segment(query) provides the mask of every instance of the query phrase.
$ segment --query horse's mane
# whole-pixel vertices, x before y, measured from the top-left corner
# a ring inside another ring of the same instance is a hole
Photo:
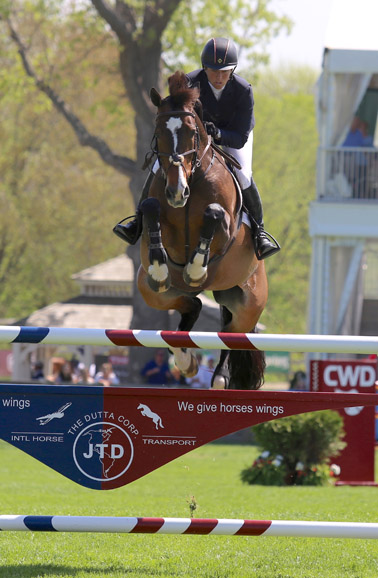
[[[196,86],[191,86],[187,77],[184,72],[177,71],[168,79],[169,95],[169,99],[172,107],[177,108],[182,108],[186,106],[194,107],[200,95],[200,89]]]

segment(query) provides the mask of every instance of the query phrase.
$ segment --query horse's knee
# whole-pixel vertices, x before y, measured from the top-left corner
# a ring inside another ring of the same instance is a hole
[[[201,230],[201,237],[208,239],[213,237],[217,226],[224,218],[225,214],[225,210],[217,203],[212,203],[206,207],[203,218],[203,222]]]
[[[160,220],[160,202],[155,198],[147,198],[140,204],[140,209],[147,222],[148,226],[153,225]]]

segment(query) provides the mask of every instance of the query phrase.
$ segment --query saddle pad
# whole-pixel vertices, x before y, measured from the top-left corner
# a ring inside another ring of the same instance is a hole
[[[243,209],[242,214],[242,223],[246,224],[250,229],[251,227],[251,223],[248,215]]]

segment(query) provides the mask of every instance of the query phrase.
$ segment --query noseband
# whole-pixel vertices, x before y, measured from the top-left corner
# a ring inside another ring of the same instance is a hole
[[[154,135],[151,144],[151,152],[146,157],[145,165],[150,163],[155,154],[159,160],[162,157],[167,157],[170,163],[168,170],[172,166],[181,167],[184,169],[188,183],[190,181],[196,169],[200,167],[203,159],[210,147],[211,143],[211,136],[208,137],[208,142],[201,157],[198,158],[200,143],[199,129],[196,122],[195,137],[195,146],[196,147],[182,153],[173,152],[171,153],[167,153],[159,152],[157,144],[156,132]],[[157,114],[156,119],[169,116],[171,117],[190,116],[195,119],[196,115],[192,112],[188,111],[171,111],[162,112]],[[193,155],[191,166],[191,172],[189,178],[186,170],[183,164],[184,162],[184,157],[191,154]]]

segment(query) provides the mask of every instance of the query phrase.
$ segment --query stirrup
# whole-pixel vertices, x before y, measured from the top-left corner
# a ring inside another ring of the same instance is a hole
[[[135,245],[139,238],[142,232],[143,223],[140,215],[136,214],[125,218],[118,223],[114,226],[113,231],[117,236],[127,243],[131,245]],[[129,219],[133,219],[135,223],[135,229],[133,232],[129,231],[127,226],[122,224]]]
[[[263,229],[259,226],[256,233],[253,237],[255,249],[256,256],[258,260],[263,260],[273,255],[281,250],[281,248],[277,240],[269,233]],[[260,251],[258,246],[259,244],[259,239],[261,232],[266,237],[269,242],[270,246],[269,246],[262,252]]]

